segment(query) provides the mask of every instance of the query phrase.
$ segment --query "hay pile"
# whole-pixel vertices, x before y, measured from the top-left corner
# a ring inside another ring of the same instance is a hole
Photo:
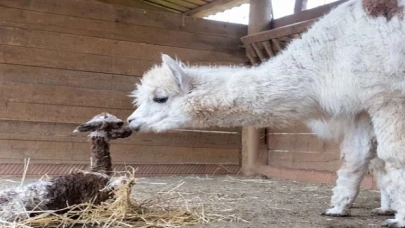
[[[38,211],[37,215],[26,220],[22,221],[16,221],[12,223],[0,221],[0,227],[32,228],[35,227],[101,227],[105,228],[114,227],[170,228],[186,226],[217,221],[237,221],[238,218],[231,216],[224,216],[217,214],[206,214],[203,204],[197,205],[188,205],[187,200],[180,194],[176,194],[178,203],[183,200],[183,204],[180,203],[175,205],[165,203],[173,200],[173,194],[160,194],[153,198],[142,202],[138,202],[130,196],[135,183],[135,171],[124,173],[128,177],[127,181],[120,186],[115,191],[114,197],[100,205],[95,205],[91,203],[86,203],[71,206],[65,209],[68,213],[58,214],[54,211]],[[172,193],[182,184],[168,191]]]

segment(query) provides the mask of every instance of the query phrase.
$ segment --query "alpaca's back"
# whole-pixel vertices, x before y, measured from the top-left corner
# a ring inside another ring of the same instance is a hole
[[[405,22],[402,18],[401,13],[396,14],[389,21],[385,16],[376,17],[370,16],[365,10],[360,0],[352,0],[342,4],[328,14],[302,35],[302,38],[291,43],[283,53],[277,57],[284,60],[279,62],[287,63],[282,68],[294,71],[290,75],[313,81],[308,89],[313,90],[311,95],[318,101],[326,113],[333,115],[358,113],[370,104],[366,103],[379,93],[390,93],[395,89],[405,90]],[[401,0],[399,4],[404,4],[405,0]]]

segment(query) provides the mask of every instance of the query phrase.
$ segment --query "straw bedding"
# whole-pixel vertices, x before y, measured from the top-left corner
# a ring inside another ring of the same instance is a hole
[[[125,176],[125,181],[115,190],[112,198],[98,205],[92,203],[92,202],[73,205],[61,210],[53,211],[35,211],[35,216],[23,220],[11,222],[1,221],[0,226],[5,227],[31,228],[36,227],[115,227],[158,228],[173,228],[217,221],[237,221],[238,217],[232,216],[206,213],[203,204],[195,205],[189,205],[181,194],[176,194],[178,199],[173,199],[173,194],[158,194],[153,198],[139,202],[130,195],[135,185],[135,171],[129,171],[125,173],[115,173],[121,177]],[[183,184],[181,182],[179,185],[167,191],[167,193],[172,193]],[[174,201],[180,202],[175,204],[169,203]],[[64,210],[62,214],[57,212]]]
[[[190,206],[185,199],[183,204],[165,204],[168,200],[159,195],[152,199],[142,202],[137,202],[131,195],[132,189],[135,184],[135,171],[127,172],[114,178],[112,170],[112,163],[109,149],[111,140],[129,137],[132,131],[124,125],[123,121],[108,113],[102,113],[95,116],[89,121],[78,126],[73,132],[91,132],[89,137],[92,147],[92,157],[95,161],[91,165],[91,172],[85,171],[76,171],[68,175],[55,177],[48,180],[40,180],[28,185],[21,185],[17,188],[7,189],[0,192],[0,225],[4,227],[74,227],[78,225],[82,227],[173,227],[187,226],[207,222],[216,219],[225,219],[218,215],[208,216],[204,213],[204,207],[200,205],[195,207]],[[24,167],[28,170],[29,161]],[[184,199],[179,193],[178,199]],[[23,174],[22,183],[24,182],[25,176]]]

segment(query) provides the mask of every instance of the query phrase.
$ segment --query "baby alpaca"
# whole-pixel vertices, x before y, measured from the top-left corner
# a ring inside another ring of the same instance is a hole
[[[123,127],[123,121],[107,113],[103,113],[96,116],[91,120],[77,127],[74,132],[86,132],[91,131],[89,136],[92,146],[92,154],[94,163],[91,168],[91,172],[76,172],[68,175],[55,177],[49,180],[43,180],[28,184],[24,186],[4,190],[0,192],[0,220],[12,221],[22,219],[26,219],[37,212],[47,210],[60,210],[72,205],[88,202],[92,202],[96,205],[110,198],[114,189],[127,181],[125,176],[120,177],[115,180],[111,179],[111,174],[112,168],[109,150],[110,140],[127,137],[131,135],[132,131],[127,127]]]

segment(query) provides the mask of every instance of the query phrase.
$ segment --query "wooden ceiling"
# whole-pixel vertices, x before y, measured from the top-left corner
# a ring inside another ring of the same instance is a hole
[[[249,2],[249,0],[139,0],[144,2],[176,13],[183,14],[191,16],[202,17],[207,16],[213,13],[220,12],[238,5]]]

